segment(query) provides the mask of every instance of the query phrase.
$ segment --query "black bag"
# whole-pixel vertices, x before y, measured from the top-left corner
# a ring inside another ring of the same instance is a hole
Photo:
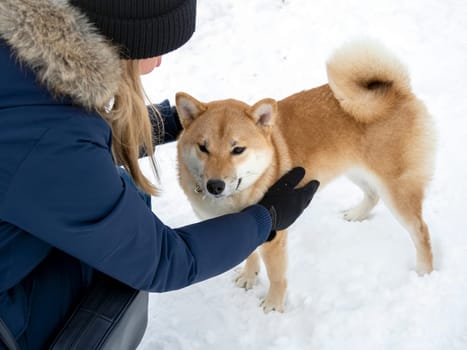
[[[140,342],[146,329],[148,316],[148,293],[136,290],[103,274],[96,273],[94,281],[52,343],[50,350],[134,350]],[[19,350],[16,341],[2,320],[0,318],[0,349],[6,347],[7,350]]]
[[[68,350],[72,349],[79,350],[125,350],[136,349],[144,334],[147,325],[148,313],[148,293],[133,289],[122,283],[99,273],[90,289],[85,295],[51,345],[50,350]]]
[[[0,319],[0,350],[4,349],[9,350],[19,350],[18,344],[8,328],[1,318]]]

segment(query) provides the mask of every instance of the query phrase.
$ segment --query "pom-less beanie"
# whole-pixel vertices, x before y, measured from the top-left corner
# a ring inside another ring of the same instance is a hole
[[[196,8],[196,0],[70,0],[70,3],[81,10],[104,36],[120,47],[121,57],[131,59],[140,59],[158,56],[176,49],[189,40],[195,30]]]

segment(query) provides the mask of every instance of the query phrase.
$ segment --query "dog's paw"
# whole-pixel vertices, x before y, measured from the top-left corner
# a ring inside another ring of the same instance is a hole
[[[416,271],[419,276],[423,276],[429,274],[433,271],[433,267],[431,262],[425,262],[425,263],[418,261],[416,267]]]
[[[270,287],[267,294],[265,298],[261,303],[261,308],[262,306],[264,312],[267,313],[272,312],[270,311],[284,312],[284,306],[286,297],[287,283],[287,279],[281,279],[283,280],[274,281],[270,283]]]
[[[364,209],[366,209],[367,208],[362,208],[362,206],[359,206],[346,210],[343,211],[343,218],[348,221],[362,221],[368,218],[369,211]]]
[[[272,311],[276,311],[282,313],[284,312],[284,303],[282,300],[278,300],[278,298],[273,298],[268,294],[264,300],[262,301],[260,305],[263,309],[263,310],[266,314]]]
[[[237,277],[235,279],[235,283],[237,287],[243,288],[246,290],[252,289],[254,285],[255,285],[257,280],[258,272],[247,273],[246,271],[241,271]]]

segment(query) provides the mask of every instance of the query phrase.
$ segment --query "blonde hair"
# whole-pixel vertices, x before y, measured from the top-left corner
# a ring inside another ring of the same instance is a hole
[[[135,60],[121,60],[121,80],[118,92],[114,101],[113,108],[107,112],[103,111],[99,113],[109,124],[112,130],[112,151],[116,163],[124,167],[130,175],[138,187],[146,193],[152,195],[157,195],[159,191],[155,185],[143,174],[138,161],[140,153],[143,152],[149,158],[154,175],[158,178],[157,168],[154,157],[153,129],[144,97],[145,96],[140,77],[139,61]],[[154,107],[153,110],[159,121],[156,133],[159,139],[163,134],[163,124],[160,115]]]

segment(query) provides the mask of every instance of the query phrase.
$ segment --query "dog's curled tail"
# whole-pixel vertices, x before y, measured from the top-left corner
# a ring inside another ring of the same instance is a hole
[[[349,43],[336,50],[327,62],[327,72],[329,85],[342,108],[360,122],[369,123],[387,114],[402,99],[411,96],[410,80],[406,68],[395,56],[379,43],[373,40],[367,39]]]

